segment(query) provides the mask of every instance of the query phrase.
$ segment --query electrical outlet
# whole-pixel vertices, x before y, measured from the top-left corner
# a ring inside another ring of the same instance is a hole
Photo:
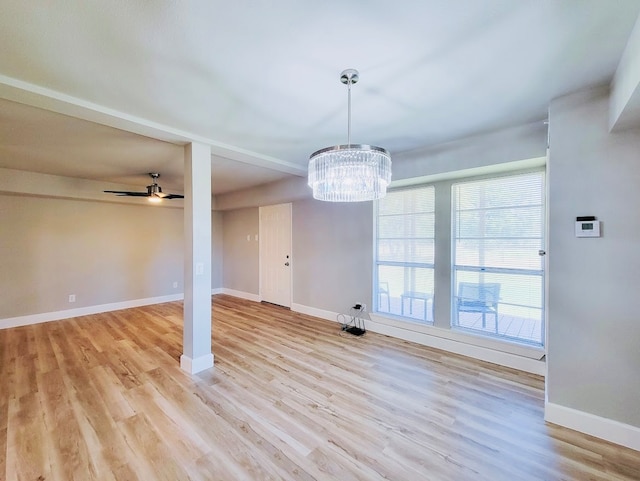
[[[75,303],[76,301],[76,295],[74,294],[70,294],[68,298],[68,302],[71,303]]]
[[[178,283],[179,282],[175,281],[173,283],[173,288],[177,288],[178,287]]]

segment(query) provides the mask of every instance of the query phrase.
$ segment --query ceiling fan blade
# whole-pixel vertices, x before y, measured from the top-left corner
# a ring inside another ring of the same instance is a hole
[[[119,191],[106,190],[102,192],[116,194],[120,196],[127,196],[144,197],[148,197],[150,193],[146,192],[139,192]]]
[[[180,199],[184,198],[184,195],[176,194],[166,194],[162,192],[162,188],[157,183],[157,178],[161,175],[158,173],[149,173],[153,181],[152,184],[147,186],[147,192],[118,191],[112,190],[106,190],[102,192],[115,194],[119,196],[145,197],[153,201],[158,201],[162,199]]]

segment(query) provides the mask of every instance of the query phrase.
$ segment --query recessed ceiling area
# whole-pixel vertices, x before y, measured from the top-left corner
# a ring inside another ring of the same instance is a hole
[[[161,185],[166,189],[182,191],[184,183],[183,146],[46,110],[15,102],[0,99],[0,167],[70,177],[143,187],[149,183],[148,172],[161,172]],[[220,194],[282,179],[288,175],[278,171],[214,156],[212,160],[212,194]]]
[[[310,153],[321,148],[346,142],[346,93],[338,78],[344,68],[358,68],[361,80],[353,89],[352,142],[385,146],[392,155],[482,133],[544,120],[550,100],[570,92],[610,83],[640,11],[640,0],[564,0],[416,0],[366,3],[293,1],[277,2],[101,2],[83,5],[65,1],[60,5],[7,0],[0,21],[0,167],[139,186],[147,185],[147,172],[161,172],[164,189],[183,189],[183,145],[191,139],[212,145],[212,193],[219,194],[305,174]]]

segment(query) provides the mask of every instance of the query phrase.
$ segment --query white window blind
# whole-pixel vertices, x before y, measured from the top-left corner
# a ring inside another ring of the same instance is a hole
[[[376,310],[426,322],[433,322],[433,298],[434,236],[435,199],[433,185],[404,190],[392,191],[377,203],[376,241],[376,297]]]
[[[544,258],[539,255],[539,251],[544,248],[544,212],[545,189],[543,171],[454,184],[452,191],[453,211],[453,301],[452,306],[454,326],[538,344],[542,344],[543,337],[544,299],[543,295],[544,277]]]

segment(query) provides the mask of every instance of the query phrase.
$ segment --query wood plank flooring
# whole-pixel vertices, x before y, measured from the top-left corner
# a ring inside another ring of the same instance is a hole
[[[182,339],[182,306],[180,302],[137,308],[0,331],[0,479],[7,480],[371,480],[640,480],[640,453],[543,422],[543,380],[538,377],[372,333],[359,338],[340,331],[339,325],[279,308],[225,296],[216,296],[212,302],[214,367],[193,378],[179,369]]]

